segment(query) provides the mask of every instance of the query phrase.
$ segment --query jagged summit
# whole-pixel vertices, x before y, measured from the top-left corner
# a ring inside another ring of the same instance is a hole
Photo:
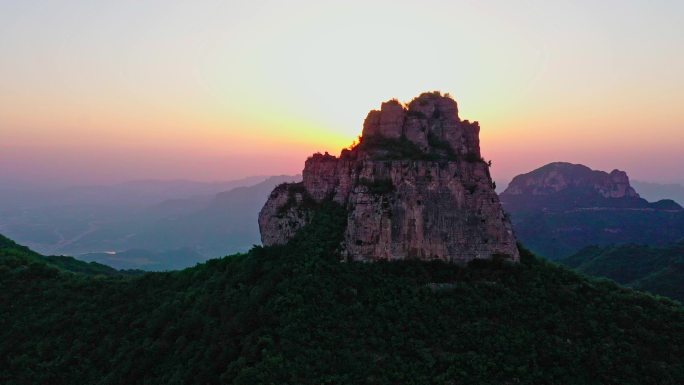
[[[342,151],[338,158],[329,154],[315,154],[306,160],[301,183],[281,185],[273,191],[259,215],[259,223],[263,244],[270,245],[287,243],[315,214],[317,206],[326,201],[334,201],[347,209],[347,224],[341,248],[342,255],[351,260],[437,259],[455,262],[464,262],[500,255],[517,261],[519,257],[515,238],[509,221],[504,214],[493,187],[488,164],[481,159],[479,143],[479,124],[459,119],[457,104],[450,96],[435,92],[421,94],[406,105],[394,100],[383,103],[380,109],[369,112],[358,144]]]
[[[405,105],[395,99],[382,103],[380,109],[370,111],[365,119],[359,143],[349,150],[343,150],[341,158],[358,158],[382,160],[395,159],[434,160],[456,160],[460,159],[477,160],[481,159],[479,141],[479,122],[460,121],[457,104],[448,94],[443,95],[436,91],[429,93],[423,93]]]

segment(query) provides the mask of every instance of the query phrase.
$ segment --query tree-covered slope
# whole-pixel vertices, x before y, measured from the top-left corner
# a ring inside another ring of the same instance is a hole
[[[109,266],[93,262],[83,262],[69,256],[43,256],[31,250],[27,247],[18,244],[0,234],[0,266],[27,266],[33,263],[41,265],[45,264],[60,271],[90,275],[104,275],[108,276],[125,275],[138,275],[143,273],[137,270],[117,270]]]
[[[149,273],[139,277],[95,277],[64,273],[43,264],[0,266],[0,381],[4,384],[46,383],[53,384],[219,384],[684,384],[684,310],[675,302],[619,287],[612,282],[586,279],[571,271],[539,260],[523,250],[523,263],[482,262],[463,267],[448,264],[407,261],[396,263],[342,263],[335,252],[344,224],[344,210],[331,206],[317,212],[311,224],[286,246],[253,249],[247,254],[229,256],[177,272]]]
[[[684,302],[684,241],[665,247],[655,247],[643,245],[625,245],[604,247],[590,246],[573,255],[559,261],[559,262],[588,275],[606,277],[635,288],[671,297]]]
[[[592,209],[578,209],[573,211],[555,212],[540,212],[523,216],[511,213],[513,226],[519,240],[537,254],[555,260],[573,255],[589,245],[605,246],[635,243],[662,246],[679,241],[684,237],[684,211],[671,211]]]

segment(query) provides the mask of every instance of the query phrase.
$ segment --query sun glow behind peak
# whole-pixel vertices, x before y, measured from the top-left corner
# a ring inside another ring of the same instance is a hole
[[[456,97],[462,118],[481,121],[484,156],[494,160],[494,173],[506,178],[558,156],[604,168],[621,167],[649,177],[658,169],[657,179],[671,179],[680,171],[670,165],[684,140],[684,113],[679,105],[684,87],[682,36],[677,18],[684,6],[638,2],[574,3],[441,1],[317,2],[300,0],[291,2],[118,2],[105,5],[88,2],[53,3],[11,2],[0,4],[0,44],[6,60],[0,61],[0,146],[5,155],[0,167],[1,173],[21,173],[30,168],[37,175],[68,175],[75,179],[97,179],[105,167],[107,178],[192,177],[223,179],[251,174],[299,173],[302,159],[314,151],[338,152],[359,136],[366,113],[392,97],[406,102],[423,91],[440,90]],[[629,156],[601,157],[616,142],[627,153],[642,153],[638,161]],[[124,155],[138,158],[139,163],[115,160]],[[643,139],[644,125],[656,134]],[[73,161],[65,153],[81,152]]]

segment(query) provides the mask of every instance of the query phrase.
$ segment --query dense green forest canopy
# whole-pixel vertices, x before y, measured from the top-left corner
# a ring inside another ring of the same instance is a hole
[[[255,247],[249,253],[230,256],[176,272],[150,273],[134,277],[73,274],[24,254],[0,259],[0,384],[221,384],[622,384],[683,384],[684,378],[684,311],[678,303],[618,286],[610,281],[587,279],[567,269],[545,262],[522,250],[521,264],[480,261],[463,266],[435,262],[341,263],[336,252],[346,217],[342,208],[328,204],[317,212],[312,221],[289,245],[269,248]]]
[[[684,302],[684,241],[672,245],[661,247],[657,247],[645,245],[622,245],[601,247],[595,246],[588,247],[569,257],[559,260],[559,262],[591,276],[606,277],[628,286],[673,298]]]

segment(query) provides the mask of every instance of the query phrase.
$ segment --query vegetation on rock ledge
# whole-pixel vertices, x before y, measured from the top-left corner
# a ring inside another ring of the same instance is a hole
[[[359,180],[359,184],[365,186],[371,194],[378,194],[378,195],[390,193],[395,190],[392,180],[388,178],[386,179],[369,180],[369,179],[362,178]]]
[[[304,211],[309,211],[317,208],[319,205],[310,195],[306,190],[302,182],[296,183],[284,183],[276,187],[275,191],[286,190],[288,195],[287,202],[278,208],[277,216],[282,217],[292,208],[297,208],[302,215]],[[302,200],[298,202],[297,196]]]
[[[378,160],[416,160],[437,161],[441,160],[473,162],[485,162],[482,158],[476,154],[467,154],[463,157],[456,154],[447,142],[432,134],[428,136],[428,143],[430,146],[430,151],[426,152],[422,151],[417,145],[404,136],[397,139],[388,138],[380,136],[376,136],[360,137],[357,146],[360,150],[373,153],[373,159]]]

